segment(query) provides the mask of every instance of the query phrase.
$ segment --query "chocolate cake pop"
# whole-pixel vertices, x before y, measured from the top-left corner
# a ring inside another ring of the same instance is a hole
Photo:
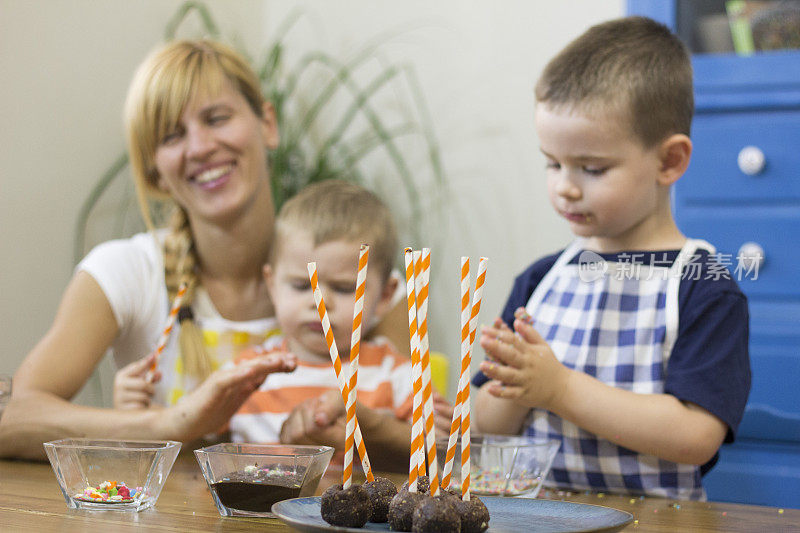
[[[362,485],[367,492],[371,503],[372,510],[370,520],[371,522],[384,523],[388,520],[387,516],[389,511],[389,506],[393,497],[399,492],[396,487],[388,478],[379,477],[375,477],[374,481],[365,483]]]
[[[360,485],[352,485],[346,489],[340,484],[328,488],[322,495],[320,512],[323,519],[330,524],[336,526],[362,528],[369,520],[372,508],[367,490]]]
[[[411,531],[413,523],[413,514],[417,506],[426,500],[428,496],[419,492],[411,492],[402,489],[391,500],[387,517],[389,525],[392,530],[406,532]]]
[[[415,509],[412,516],[412,533],[459,533],[461,529],[461,522],[455,502],[454,498],[448,495],[441,495],[436,497],[428,497],[420,504]]]
[[[428,477],[423,475],[417,478],[417,492],[425,494],[429,493],[430,485],[430,481]],[[400,492],[404,491],[408,491],[409,483],[407,480],[401,487]]]
[[[490,516],[486,506],[476,495],[470,495],[470,500],[466,502],[457,497],[455,504],[461,520],[461,533],[481,533],[488,529]]]

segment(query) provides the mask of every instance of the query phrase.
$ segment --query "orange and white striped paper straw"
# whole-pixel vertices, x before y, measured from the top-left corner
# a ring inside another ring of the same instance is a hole
[[[486,265],[489,260],[484,257],[480,258],[473,299],[473,303],[469,323],[469,344],[466,354],[466,361],[462,361],[462,378],[463,386],[461,396],[462,403],[461,414],[461,438],[462,484],[462,501],[470,501],[470,451],[470,370],[472,346],[477,326],[477,318],[480,308],[482,296],[482,291],[485,280]]]
[[[165,347],[172,331],[173,331],[175,322],[181,306],[182,300],[187,290],[187,286],[186,282],[182,282],[180,285],[169,313],[165,327],[160,337],[154,352],[155,356],[150,366],[149,372],[152,374],[156,371],[159,358]]]
[[[460,425],[463,398],[464,363],[466,359],[469,345],[469,325],[470,311],[469,307],[470,293],[470,276],[469,257],[461,257],[460,285],[460,297],[461,349],[461,371],[458,384],[456,404],[454,409],[442,478],[444,487],[449,488],[451,474]]]
[[[420,454],[424,455],[422,434],[423,430],[422,411],[422,394],[419,347],[419,339],[417,323],[415,277],[415,269],[413,252],[410,248],[406,248],[404,254],[406,273],[406,283],[410,344],[412,359],[413,400],[412,423],[409,469],[409,492],[417,492],[417,482],[419,474]]]
[[[423,382],[421,360],[421,327],[419,311],[420,302],[421,278],[421,251],[413,250],[413,257],[415,305],[417,333],[417,352],[416,369],[413,368],[413,349],[412,352],[412,364],[413,390],[415,395],[419,395],[420,415],[419,421],[422,427],[418,435],[419,441],[417,456],[416,455],[418,476],[426,476],[425,438],[424,425],[425,427],[424,409]]]
[[[316,264],[315,262],[311,262],[307,265],[309,277],[322,327],[329,350],[331,359],[343,401],[346,406],[349,395],[349,386],[342,371],[341,362],[331,328],[329,319],[321,291],[318,286],[318,278]],[[361,459],[363,469],[369,482],[374,481],[374,477],[369,460],[357,418],[354,418],[354,435],[355,445]]]
[[[469,372],[464,373],[464,357],[462,357],[462,372],[459,377],[457,392],[445,461],[442,477],[442,486],[446,488],[450,486],[452,468],[459,431],[461,426],[462,402],[462,396],[464,392],[464,378],[469,379]],[[478,274],[469,320],[469,342],[467,349],[471,359],[471,353],[476,333],[483,287],[485,280],[485,273],[488,259],[482,256],[479,263]],[[467,277],[465,289],[462,278],[461,291],[467,291],[467,302],[468,300],[469,282]],[[464,319],[464,307],[465,300],[462,295],[462,324]],[[462,263],[462,275],[468,276],[469,272],[464,272]],[[462,342],[462,349],[465,347]]]
[[[369,247],[362,244],[359,254],[355,296],[350,351],[350,367],[349,392],[346,404],[346,432],[343,477],[343,488],[349,488],[352,480],[353,445],[354,441],[355,425],[356,395],[362,319],[369,251]]]
[[[433,410],[432,386],[427,319],[427,313],[429,289],[430,257],[430,248],[424,248],[419,252],[414,252],[416,261],[415,278],[417,302],[417,318],[420,343],[420,353],[423,399],[423,407],[425,442],[431,496],[438,496],[440,488],[439,484],[437,454]]]

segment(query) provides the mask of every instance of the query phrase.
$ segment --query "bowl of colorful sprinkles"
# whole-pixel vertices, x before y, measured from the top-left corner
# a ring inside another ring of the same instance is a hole
[[[513,496],[536,497],[549,472],[559,445],[558,441],[537,439],[531,437],[483,434],[470,436],[470,490],[476,494],[484,496]],[[446,461],[447,438],[437,442],[438,462],[442,464]],[[460,487],[460,461],[456,461],[459,467],[452,467],[451,486]],[[456,447],[456,457],[460,457],[460,440]]]
[[[124,482],[120,482],[107,480],[96,487],[87,487],[83,492],[74,494],[73,498],[84,502],[113,504],[134,502],[139,495],[144,494],[141,486],[134,489],[129,488]]]
[[[75,438],[46,442],[44,446],[59,485],[69,508],[92,510],[141,511],[154,505],[158,497],[180,449],[180,443],[175,441],[129,441]]]

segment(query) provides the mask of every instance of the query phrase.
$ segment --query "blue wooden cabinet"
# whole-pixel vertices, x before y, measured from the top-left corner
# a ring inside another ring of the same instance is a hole
[[[689,169],[674,189],[674,211],[679,227],[689,236],[703,238],[717,246],[719,252],[732,259],[731,271],[737,266],[737,257],[744,247],[764,256],[755,276],[754,267],[738,282],[750,301],[750,352],[753,382],[746,412],[735,443],[721,447],[719,463],[703,480],[711,500],[800,508],[800,77],[800,50],[783,50],[739,56],[733,53],[693,54],[696,108],[692,131],[694,151]],[[699,1],[628,0],[628,13],[648,16],[668,25],[688,42],[692,39],[691,13],[724,13],[724,1]]]

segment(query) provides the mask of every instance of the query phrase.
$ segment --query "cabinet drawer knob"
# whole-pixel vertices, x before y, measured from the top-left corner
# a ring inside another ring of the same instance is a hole
[[[739,169],[745,174],[751,176],[756,175],[762,172],[766,163],[764,152],[758,147],[750,145],[751,146],[746,146],[740,150],[737,161]]]
[[[765,253],[763,248],[760,244],[751,241],[743,243],[739,249],[737,256],[738,263],[741,268],[748,272],[759,272],[765,261]]]

